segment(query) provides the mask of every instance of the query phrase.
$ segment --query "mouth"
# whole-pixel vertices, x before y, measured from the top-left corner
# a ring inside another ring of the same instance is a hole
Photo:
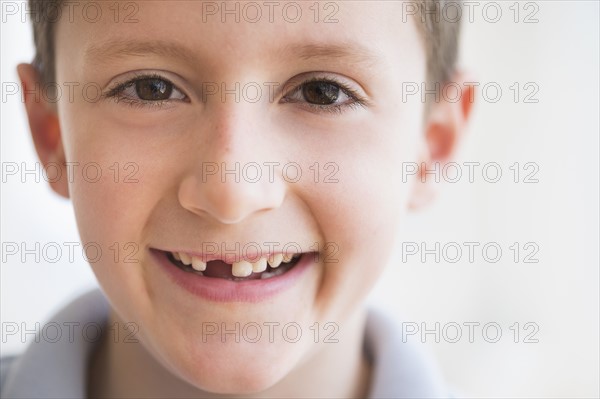
[[[217,259],[213,256],[193,254],[186,252],[175,252],[150,248],[150,252],[155,260],[159,270],[166,274],[174,284],[195,296],[208,300],[219,302],[261,302],[290,289],[300,282],[306,274],[306,270],[314,269],[319,262],[318,252],[280,253],[266,254],[260,258],[252,259],[239,259],[229,256],[224,259]]]
[[[300,253],[287,254],[279,253],[272,254],[255,259],[242,259],[232,263],[228,263],[220,259],[216,259],[203,261],[202,257],[193,255],[185,252],[165,252],[166,256],[173,265],[186,272],[209,278],[219,278],[232,281],[243,281],[261,279],[270,279],[282,275],[292,269],[299,261],[304,254]]]

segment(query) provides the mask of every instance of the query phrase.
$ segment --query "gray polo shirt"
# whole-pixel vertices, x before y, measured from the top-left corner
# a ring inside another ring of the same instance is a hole
[[[65,334],[59,337],[54,333],[51,342],[46,339],[35,339],[22,354],[16,357],[2,358],[0,362],[0,398],[85,398],[87,365],[96,340],[85,339],[83,334]],[[368,316],[365,337],[365,347],[372,359],[374,365],[369,398],[427,398],[450,397],[450,393],[443,384],[440,375],[430,359],[411,344],[402,342],[399,326],[380,313],[371,310]],[[78,298],[52,317],[48,323],[57,323],[61,327],[76,322],[78,326],[84,326],[88,323],[101,326],[106,324],[109,308],[106,298],[99,290],[94,290]]]

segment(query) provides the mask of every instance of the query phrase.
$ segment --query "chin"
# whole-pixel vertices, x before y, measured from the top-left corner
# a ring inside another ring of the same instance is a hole
[[[269,343],[265,345],[254,343],[197,343],[194,350],[186,350],[178,356],[179,362],[175,362],[176,366],[170,368],[175,375],[200,390],[216,394],[243,395],[260,393],[272,387],[282,380],[297,364],[301,355],[300,343],[296,345]]]

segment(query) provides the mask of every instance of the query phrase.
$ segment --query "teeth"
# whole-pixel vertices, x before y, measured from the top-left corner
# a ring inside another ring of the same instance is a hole
[[[191,260],[192,267],[193,269],[201,272],[206,270],[206,263],[201,260],[200,258],[196,257],[193,256]]]
[[[258,273],[263,272],[266,270],[267,266],[267,259],[265,258],[260,258],[258,261],[252,264],[252,270],[254,273]]]
[[[243,260],[238,262],[234,262],[232,266],[232,272],[233,276],[238,277],[246,277],[252,274],[253,270],[253,266],[252,263]]]
[[[257,261],[253,263],[243,260],[232,263],[232,276],[241,278],[250,276],[253,273],[262,273],[262,278],[269,278],[279,274],[279,270],[275,271],[267,272],[267,265],[274,269],[279,267],[283,263],[287,263],[301,256],[297,253],[293,254],[284,254],[278,253],[269,256],[266,258],[261,258]],[[202,261],[201,258],[193,256],[183,252],[171,252],[173,258],[181,262],[185,265],[190,265],[194,270],[200,274],[207,269],[207,263]]]
[[[182,263],[186,265],[190,265],[192,263],[192,259],[191,258],[188,254],[181,252],[179,255],[181,259],[180,259]]]
[[[270,256],[269,255],[268,261],[269,265],[273,268],[277,268],[282,262],[284,257],[282,254],[275,254]]]
[[[277,276],[283,273],[284,272],[283,269],[276,269],[271,272],[265,272],[261,274],[261,279],[266,279]]]

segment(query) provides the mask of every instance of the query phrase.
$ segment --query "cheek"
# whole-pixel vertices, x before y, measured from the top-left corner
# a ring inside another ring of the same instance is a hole
[[[313,148],[314,155],[323,163],[327,161],[336,166],[330,169],[336,182],[326,183],[322,179],[305,190],[305,200],[322,229],[326,243],[324,264],[326,273],[320,293],[321,299],[328,303],[324,307],[332,318],[335,310],[340,315],[346,315],[368,292],[383,270],[391,253],[395,236],[408,203],[413,181],[411,177],[403,177],[403,165],[418,163],[418,149],[420,144],[421,114],[418,109],[406,110],[399,115],[388,112],[355,125],[353,129],[335,132],[346,136],[343,138],[324,135],[319,147]]]
[[[114,104],[93,104],[79,101],[63,105],[61,125],[65,139],[66,160],[73,164],[69,187],[83,238],[96,239],[103,237],[118,241],[139,239],[139,234],[152,210],[165,196],[176,180],[178,172],[178,150],[165,151],[175,139],[179,126],[152,120],[152,117],[137,113],[115,112],[106,108],[119,106]]]
[[[155,166],[131,150],[121,151],[122,143],[100,143],[95,140],[81,140],[74,145],[70,156],[75,164],[69,188],[83,239],[119,241],[123,245],[128,240],[137,240],[137,234],[153,204],[157,200],[158,188],[151,181]],[[94,152],[89,152],[86,148],[95,148]]]
[[[61,126],[65,143],[66,159],[70,166],[69,187],[70,196],[73,203],[82,244],[90,246],[90,263],[102,287],[108,291],[111,298],[122,298],[114,303],[122,304],[143,299],[148,295],[132,295],[132,293],[143,294],[147,289],[145,284],[146,272],[142,266],[146,249],[144,235],[148,221],[154,209],[164,201],[169,201],[178,172],[177,151],[164,151],[168,146],[157,142],[156,130],[162,130],[162,137],[174,137],[169,130],[162,127],[135,126],[112,119],[110,113],[102,112],[102,106],[81,102],[63,104]]]

